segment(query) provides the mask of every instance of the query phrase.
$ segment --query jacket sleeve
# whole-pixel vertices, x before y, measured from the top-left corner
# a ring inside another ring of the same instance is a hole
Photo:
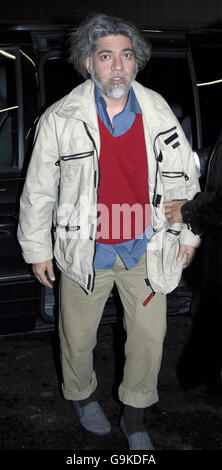
[[[25,261],[28,263],[38,263],[46,261],[53,258],[51,230],[52,226],[52,216],[57,197],[60,169],[55,164],[58,159],[58,151],[53,113],[47,112],[41,117],[36,130],[34,147],[23,191],[20,202],[20,212],[18,230],[18,239],[20,243]]]
[[[181,181],[175,178],[172,187],[172,191],[170,191],[170,200],[186,199],[188,201],[193,199],[196,193],[200,191],[199,179],[200,175],[199,169],[197,167],[195,161],[195,156],[193,151],[179,122],[170,108],[163,98],[158,95],[158,101],[160,98],[162,105],[162,113],[165,117],[167,122],[169,122],[172,127],[174,126],[176,130],[171,139],[163,139],[166,146],[171,149],[170,162],[168,159],[168,164],[173,172],[179,172],[183,171],[184,179],[180,178]],[[199,235],[195,234],[188,228],[187,224],[184,223],[181,228],[181,232],[179,238],[181,246],[182,245],[197,247],[200,243],[200,239]],[[175,134],[175,139],[173,142],[172,140]],[[165,169],[170,170],[167,168],[163,168]]]
[[[185,156],[184,161],[185,159],[184,166],[185,173],[188,178],[186,182],[187,192],[187,197],[188,201],[192,200],[195,196],[200,190],[199,181],[199,172],[196,167],[195,163],[194,156],[192,149],[186,153],[189,155],[187,160]],[[201,241],[199,234],[192,231],[189,225],[184,221],[181,232],[180,237],[180,244],[189,246],[198,247]]]
[[[197,167],[195,162],[194,153],[188,142],[184,133],[179,123],[178,124],[178,129],[181,129],[181,149],[180,147],[181,164],[183,168],[185,176],[186,191],[187,201],[192,200],[196,193],[200,191],[199,179],[200,175],[199,169]],[[198,247],[201,241],[199,234],[193,232],[185,222],[182,226],[180,237],[180,244],[189,246]]]
[[[200,234],[209,230],[214,226],[222,224],[222,189],[218,192],[205,192],[197,193],[193,200],[189,201],[185,203],[181,210],[184,222],[190,225],[191,229],[194,234]]]

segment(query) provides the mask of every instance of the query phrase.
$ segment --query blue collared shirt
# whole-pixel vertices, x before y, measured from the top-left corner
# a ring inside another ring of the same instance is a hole
[[[112,269],[116,259],[116,252],[120,256],[126,268],[130,269],[139,263],[139,261],[146,249],[147,244],[153,233],[152,227],[148,227],[147,229],[141,237],[121,243],[110,245],[111,244],[96,243],[96,251],[94,259],[94,269]],[[106,110],[107,105],[104,99],[100,93],[97,87],[95,87],[95,100],[97,113],[113,137],[117,137],[127,132],[132,126],[136,117],[136,114],[141,114],[141,109],[132,88],[130,90],[127,102],[123,110],[112,119],[112,124]]]
[[[118,137],[123,134],[127,132],[132,126],[135,120],[136,114],[141,114],[141,110],[138,102],[132,88],[130,90],[127,102],[123,110],[119,114],[115,115],[111,123],[110,119],[106,110],[107,106],[105,101],[99,91],[97,87],[95,87],[95,98],[97,113],[109,131],[114,137]]]

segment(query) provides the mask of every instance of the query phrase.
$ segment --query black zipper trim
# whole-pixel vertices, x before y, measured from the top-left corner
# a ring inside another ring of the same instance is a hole
[[[154,146],[155,148],[156,141],[159,136],[164,135],[170,132],[171,132],[177,128],[177,126],[175,126],[169,129],[170,130],[160,132],[155,138],[154,141]]]
[[[178,236],[181,232],[182,231],[177,231],[172,229],[168,229],[166,232],[170,233],[176,236]]]
[[[84,152],[76,154],[70,155],[65,156],[61,157],[61,160],[65,161],[81,159],[86,158],[93,155],[93,151],[88,151],[90,152]],[[60,166],[60,164],[61,162],[59,158],[55,163],[55,166]]]
[[[93,237],[94,231],[95,229],[94,224],[91,224],[90,234],[90,238],[89,236],[90,240],[91,240],[95,239]]]
[[[76,231],[80,230],[80,225],[72,226],[68,225],[70,224],[64,225],[60,224],[56,224],[55,226],[54,224],[54,232],[58,226],[58,228],[60,228],[64,229],[66,232],[71,231]]]
[[[92,136],[89,131],[87,124],[84,122],[83,123],[84,127],[87,134],[93,144],[93,146],[96,151],[97,154],[97,150],[95,142]]]
[[[86,158],[93,155],[93,151],[88,151],[90,152],[84,152],[76,154],[64,156],[61,157],[61,160],[66,161],[76,159],[81,159]]]
[[[86,123],[84,121],[83,123],[84,127],[87,134],[92,143],[94,148],[96,152],[97,157],[97,161],[99,161],[98,153],[96,145],[94,140],[90,132]],[[96,170],[95,169],[94,176],[94,186],[97,190],[97,188],[99,184],[100,175],[99,168],[99,163],[98,166],[98,175]]]
[[[171,179],[179,177],[184,177],[187,182],[189,180],[189,176],[186,173],[182,172],[172,172],[174,171],[170,172],[170,171],[168,172],[162,171],[162,176],[167,178],[171,178]],[[170,176],[170,174],[173,175],[174,173],[174,176]]]
[[[166,139],[164,141],[166,145],[168,145],[172,142],[177,138],[179,137],[176,131],[175,133],[170,136]]]
[[[90,132],[86,123],[84,121],[83,123],[86,133],[91,141],[95,150],[97,159],[97,164],[98,172],[96,169],[94,172],[94,186],[96,190],[98,189],[100,178],[99,158],[98,151],[94,140]],[[92,291],[94,286],[95,276],[95,270],[93,266],[93,275],[92,277],[90,273],[88,279],[88,287],[87,285],[88,290]],[[91,241],[93,241],[95,247],[96,241],[96,239],[95,239]],[[95,255],[95,249],[94,251],[94,257]]]
[[[185,173],[184,172],[168,171],[162,171],[162,176],[169,178],[174,178],[181,177],[185,176]]]
[[[92,280],[92,278],[91,274],[88,274],[88,277],[87,290],[91,291],[90,290]]]
[[[186,198],[181,198],[183,199],[179,198],[175,198],[177,199],[172,199],[172,201],[181,201],[179,202],[183,201],[184,202],[189,200]]]
[[[167,134],[175,130],[176,130],[177,126],[175,126],[166,131],[163,131],[158,134],[157,135],[154,140],[153,147],[154,153],[156,160],[156,167],[155,184],[153,200],[153,205],[156,207],[158,205],[156,200],[157,196],[156,192],[157,190],[157,181],[158,175],[159,161],[162,161],[162,155],[161,151],[159,155],[157,155],[156,148],[156,141],[159,136]]]

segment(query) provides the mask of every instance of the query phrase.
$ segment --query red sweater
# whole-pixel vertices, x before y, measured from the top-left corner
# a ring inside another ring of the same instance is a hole
[[[141,235],[150,223],[149,210],[148,172],[146,148],[141,114],[137,114],[134,122],[131,128],[125,134],[114,138],[98,116],[101,142],[101,148],[99,161],[100,171],[100,183],[98,193],[98,208],[100,215],[100,224],[98,228],[97,242],[109,244],[113,244],[120,243],[134,239]]]

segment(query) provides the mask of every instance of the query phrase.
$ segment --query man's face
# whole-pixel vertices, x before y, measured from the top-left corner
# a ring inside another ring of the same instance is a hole
[[[112,99],[118,99],[127,94],[137,72],[137,65],[135,61],[131,40],[127,37],[122,35],[111,35],[101,38],[98,42],[98,44],[92,58],[87,58],[86,63],[86,67],[91,76],[91,78],[105,96]]]

